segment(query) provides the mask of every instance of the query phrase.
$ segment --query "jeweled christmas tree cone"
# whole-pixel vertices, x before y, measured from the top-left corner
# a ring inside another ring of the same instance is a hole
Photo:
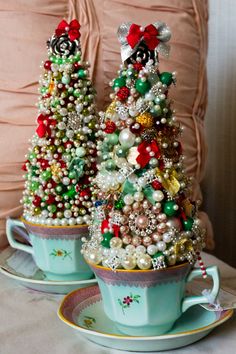
[[[48,58],[43,62],[42,67],[43,72],[40,81],[37,124],[36,132],[32,138],[26,162],[22,168],[26,171],[25,178],[25,188],[22,199],[23,211],[22,224],[28,231],[32,248],[24,248],[25,251],[32,253],[37,264],[46,274],[51,279],[83,279],[91,276],[92,272],[84,262],[80,252],[81,246],[81,238],[88,236],[88,226],[92,204],[91,185],[91,179],[96,171],[96,151],[95,136],[98,128],[94,101],[95,93],[88,75],[88,63],[81,61],[80,32],[80,26],[77,20],[72,20],[69,25],[64,19],[58,26],[53,35],[47,42],[48,52]],[[9,242],[13,247],[20,248],[19,244],[15,241],[11,231],[15,224],[9,221],[7,227]]]
[[[26,172],[25,190],[23,196],[23,205],[24,209],[23,216],[26,220],[35,223],[58,226],[87,224],[90,218],[91,198],[91,177],[96,173],[96,164],[95,159],[96,155],[95,134],[97,126],[97,122],[94,101],[95,92],[88,76],[88,63],[82,62],[81,57],[79,23],[74,20],[69,24],[65,21],[61,22],[53,35],[47,43],[48,47],[48,58],[43,64],[43,71],[40,81],[40,96],[38,105],[39,113],[37,120],[38,126],[32,139],[26,161],[23,167]]]
[[[169,50],[167,43],[170,38],[170,30],[163,22],[157,22],[144,28],[135,24],[125,23],[119,27],[118,35],[121,45],[122,64],[116,78],[110,83],[114,92],[111,95],[112,102],[104,113],[100,115],[101,125],[97,147],[101,161],[98,165],[98,171],[94,183],[96,201],[94,206],[93,219],[90,227],[91,239],[84,243],[82,253],[96,274],[103,300],[104,311],[109,318],[115,322],[120,331],[130,335],[156,335],[164,333],[170,329],[175,321],[188,307],[201,302],[208,302],[207,298],[184,299],[185,285],[187,281],[202,274],[200,268],[195,274],[191,269],[203,247],[205,230],[201,227],[198,217],[198,205],[190,200],[191,188],[190,181],[184,171],[182,150],[179,138],[182,129],[176,121],[169,96],[169,90],[176,80],[175,73],[160,72],[158,54],[168,56]],[[215,285],[214,289],[219,289],[219,280],[217,270],[212,271]],[[217,294],[217,290],[212,292],[214,299]]]
[[[113,268],[136,269],[156,269],[163,268],[187,261],[194,263],[199,252],[202,248],[204,241],[204,230],[201,228],[197,213],[197,204],[191,201],[188,197],[191,191],[190,181],[184,171],[182,150],[179,138],[181,131],[181,126],[176,121],[169,96],[169,90],[176,80],[175,73],[165,72],[160,72],[158,54],[167,56],[169,52],[169,47],[167,43],[170,37],[170,31],[166,25],[158,22],[145,28],[132,24],[122,24],[118,31],[118,36],[121,43],[121,54],[123,63],[120,68],[118,76],[110,83],[114,92],[111,94],[112,102],[101,117],[100,141],[97,146],[101,161],[95,181],[96,195],[97,200],[95,204],[92,237],[91,241],[84,246],[84,254],[91,261]]]

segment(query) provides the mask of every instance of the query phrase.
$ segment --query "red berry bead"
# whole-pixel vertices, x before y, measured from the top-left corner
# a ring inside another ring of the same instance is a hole
[[[152,182],[152,187],[156,190],[158,190],[162,188],[162,184],[157,180],[156,180]]]
[[[48,166],[49,168],[49,164],[48,160],[44,159],[40,158],[42,159],[38,159],[38,163],[39,162],[42,169],[45,170]]]
[[[75,64],[74,62],[74,69],[77,70],[82,67],[81,66],[77,61]]]
[[[109,134],[113,134],[111,133],[115,132],[116,128],[116,124],[115,123],[111,121],[107,121],[106,124],[105,130],[104,128],[105,133]]]
[[[47,204],[53,204],[55,201],[55,197],[53,195],[49,195],[47,200],[46,201]]]
[[[137,71],[139,71],[143,69],[143,65],[142,64],[137,62],[138,63],[134,63],[133,66],[133,68]]]
[[[40,207],[41,202],[41,198],[39,196],[35,195],[33,202],[34,206],[38,207],[39,205]]]
[[[44,68],[47,70],[51,70],[51,66],[52,62],[50,60],[46,60],[44,64]]]
[[[117,97],[120,101],[124,101],[125,100],[129,97],[130,93],[130,90],[126,87],[121,87],[117,93],[117,95],[116,93]]]

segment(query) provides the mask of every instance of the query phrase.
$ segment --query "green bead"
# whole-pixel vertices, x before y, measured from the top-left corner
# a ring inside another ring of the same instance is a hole
[[[173,81],[172,73],[166,72],[162,72],[159,76],[160,79],[162,83],[167,85],[168,87]]]
[[[79,69],[78,72],[78,78],[82,79],[86,77],[87,75],[85,70],[83,69]]]
[[[60,101],[58,99],[54,99],[56,100],[53,100],[51,104],[52,104],[53,107],[55,107],[60,104]]]
[[[127,149],[124,148],[120,146],[119,145],[116,149],[116,155],[119,157],[126,157],[127,153]]]
[[[114,238],[114,234],[111,233],[111,232],[107,232],[103,234],[103,240],[101,241],[101,245],[106,248],[110,248],[110,241],[113,236]]]
[[[113,134],[108,134],[107,137],[108,144],[109,143],[113,145],[116,145],[118,143],[119,139],[118,135],[115,133],[111,133]]]
[[[52,175],[51,172],[52,171],[46,170],[44,171],[43,171],[41,175],[42,179],[46,181],[50,179]]]
[[[120,78],[116,78],[114,81],[113,86],[113,90],[115,87],[119,87],[120,88],[125,86],[126,85],[126,81],[124,77],[118,77]]]
[[[74,171],[70,171],[68,177],[71,179],[76,179],[76,172]]]
[[[45,87],[41,87],[40,90],[41,94],[43,94],[47,93],[47,90],[49,90]]]
[[[67,192],[63,194],[63,197],[67,196],[68,197],[72,199],[75,197],[76,193],[75,187],[73,186],[71,186],[71,187]]]
[[[140,79],[138,79],[135,84],[135,87],[137,91],[143,95],[148,92],[151,86],[150,82],[148,80],[144,81],[143,81]]]
[[[61,65],[63,61],[62,58],[57,58],[56,56],[55,61],[55,63],[60,65],[60,63]]]
[[[47,207],[50,212],[55,213],[57,209],[56,205],[52,204]]]
[[[75,89],[73,92],[73,94],[76,98],[77,97],[81,96],[81,93],[79,89]]]
[[[28,159],[31,161],[36,158],[37,155],[33,152],[28,155]]]
[[[162,113],[161,107],[158,105],[153,106],[150,110],[150,113],[155,117],[157,117],[161,115]]]
[[[121,210],[125,205],[125,203],[123,199],[119,199],[119,200],[115,202],[115,209]]]
[[[182,221],[183,227],[185,231],[191,231],[194,221],[193,218],[189,217],[187,217],[187,219]]]
[[[62,76],[62,79],[61,80],[63,84],[69,84],[70,82],[70,78],[67,74],[67,76]]]
[[[152,257],[153,258],[159,258],[159,257],[164,255],[163,252],[159,251],[155,253]]]
[[[164,213],[168,216],[173,216],[177,214],[177,210],[175,210],[175,205],[176,205],[175,201],[171,200],[173,201],[166,201],[164,204]]]
[[[33,181],[30,186],[30,190],[35,191],[38,189],[40,184],[38,183],[40,182]]]
[[[106,161],[105,166],[106,170],[111,171],[115,170],[116,166],[115,162],[111,159],[110,159]]]

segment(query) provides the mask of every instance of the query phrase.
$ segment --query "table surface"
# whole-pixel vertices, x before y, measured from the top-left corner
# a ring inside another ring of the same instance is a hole
[[[128,352],[111,349],[100,346],[88,341],[58,319],[57,314],[58,307],[64,295],[48,294],[28,289],[20,285],[12,279],[0,274],[0,354],[42,354],[46,353],[65,354],[119,354]],[[180,354],[191,353],[223,354],[221,353],[236,354],[236,315],[234,314],[232,318],[222,325],[215,329],[205,338],[187,347],[178,349],[173,351],[165,351],[166,354],[171,353]],[[213,256],[203,253],[203,258],[207,266],[217,264],[221,272],[222,284],[236,291],[236,270]]]

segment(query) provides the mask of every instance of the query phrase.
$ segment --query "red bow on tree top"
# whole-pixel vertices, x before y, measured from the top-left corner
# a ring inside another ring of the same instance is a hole
[[[68,33],[68,35],[71,41],[73,41],[78,38],[80,37],[80,31],[79,33],[80,26],[79,22],[75,19],[74,19],[69,24],[64,20],[61,21],[58,26],[55,32],[58,37],[65,33]]]
[[[158,32],[157,28],[153,25],[151,24],[145,27],[144,29],[140,26],[136,24],[132,24],[130,27],[129,32],[126,38],[128,43],[131,47],[132,49],[143,39],[145,43],[150,50],[154,50],[160,42],[158,38],[157,39]]]

